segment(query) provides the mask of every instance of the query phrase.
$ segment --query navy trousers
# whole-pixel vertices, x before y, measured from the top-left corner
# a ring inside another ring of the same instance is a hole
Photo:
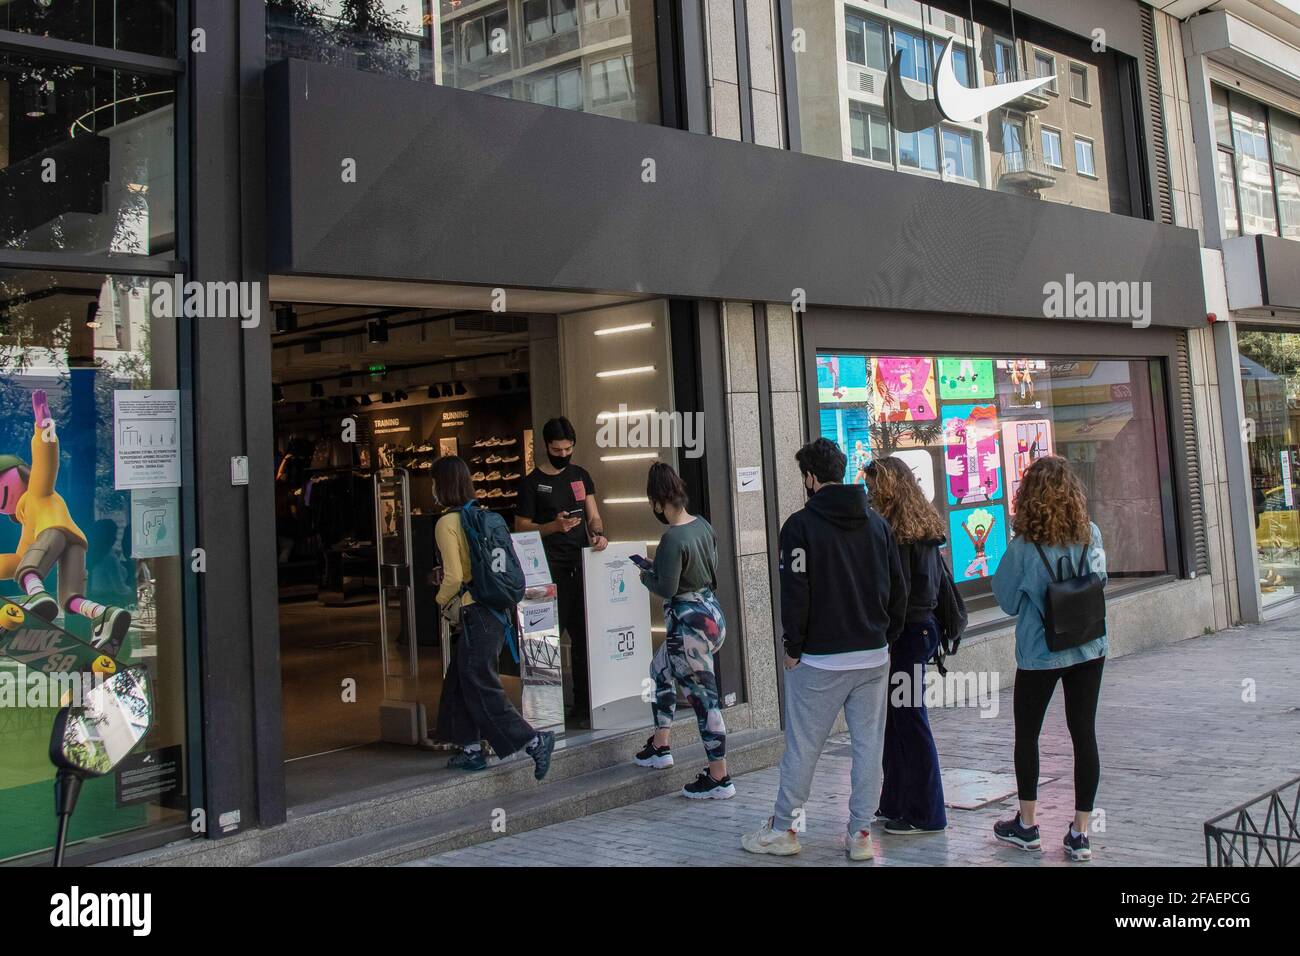
[[[933,618],[923,623],[908,623],[890,650],[889,706],[887,710],[883,759],[884,778],[879,811],[890,819],[902,819],[921,829],[943,829],[947,824],[939,761],[924,702],[924,684],[917,685],[916,674],[924,677],[925,663],[933,654],[939,642],[938,624]],[[906,675],[901,685],[895,675]]]

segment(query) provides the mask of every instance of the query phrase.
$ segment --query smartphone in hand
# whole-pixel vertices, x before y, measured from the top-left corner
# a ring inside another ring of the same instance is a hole
[[[649,570],[653,568],[653,563],[645,557],[641,555],[630,555],[630,559],[635,565],[643,570]]]

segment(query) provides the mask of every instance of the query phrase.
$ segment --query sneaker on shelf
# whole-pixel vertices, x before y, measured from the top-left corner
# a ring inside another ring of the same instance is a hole
[[[503,476],[501,480],[508,481],[514,481],[520,479],[522,476],[518,473],[512,473]]]
[[[943,833],[946,828],[924,828],[916,826],[901,818],[894,818],[886,821],[884,829],[887,833],[899,835],[925,835]]]
[[[483,480],[490,481],[500,481],[502,478],[501,473],[498,469],[493,471],[489,472]]]
[[[521,459],[518,455],[515,455],[511,457],[499,458],[500,463],[505,464],[509,464],[517,462]]]
[[[491,498],[500,498],[504,496],[503,490],[499,488],[495,488],[487,493],[486,497]]]
[[[794,830],[773,831],[773,819],[769,818],[758,831],[743,835],[741,839],[741,847],[749,853],[783,856],[795,855],[800,852],[801,848]]]
[[[516,445],[519,439],[513,438],[506,439],[505,438],[498,440],[498,445],[502,447],[511,446]]]
[[[481,499],[489,497],[488,491],[484,489],[476,489],[475,494],[476,498]]]
[[[475,473],[471,476],[471,480],[475,482],[481,482],[487,480],[489,480],[485,474],[481,471]]]
[[[682,796],[692,799],[729,799],[735,796],[736,790],[729,775],[719,780],[713,778],[707,768],[700,772],[694,781],[685,785],[681,792]]]
[[[1066,855],[1074,862],[1083,862],[1090,861],[1092,857],[1089,839],[1087,833],[1073,834],[1073,827],[1067,826],[1067,831],[1063,842]]]
[[[846,839],[846,849],[849,859],[856,861],[871,860],[874,856],[874,847],[871,840],[869,831],[860,830],[849,834]]]
[[[635,754],[634,760],[637,765],[657,769],[671,768],[674,764],[670,746],[655,747],[653,734],[647,741],[645,746]]]
[[[509,498],[514,498],[519,496],[519,492],[515,490],[511,490],[503,492],[502,497]]]
[[[1041,850],[1040,832],[1037,824],[1031,827],[1023,825],[1018,812],[1013,818],[995,823],[994,828],[995,837],[999,840],[1026,851],[1036,851]]]
[[[487,761],[484,749],[479,748],[474,750],[461,750],[447,761],[446,765],[447,769],[457,769],[474,772],[486,769]]]
[[[485,464],[495,464],[501,461],[501,457],[494,454],[488,456],[485,460]]]

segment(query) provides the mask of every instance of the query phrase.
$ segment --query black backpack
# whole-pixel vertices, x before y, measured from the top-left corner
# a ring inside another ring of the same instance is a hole
[[[938,602],[934,613],[939,626],[940,643],[935,652],[932,660],[940,674],[946,674],[945,659],[957,651],[968,622],[968,614],[963,600],[957,589],[947,562],[941,552],[938,556],[941,573]]]
[[[1099,574],[1088,570],[1087,559],[1089,546],[1085,544],[1076,573],[1069,567],[1067,554],[1058,560],[1058,573],[1054,573],[1041,547],[1036,544],[1036,549],[1051,579],[1045,595],[1043,621],[1047,646],[1050,651],[1057,652],[1080,646],[1103,636],[1106,628],[1106,609],[1104,584]]]

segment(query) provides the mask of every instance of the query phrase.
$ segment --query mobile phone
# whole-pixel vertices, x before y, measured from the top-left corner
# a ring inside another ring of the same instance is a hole
[[[631,555],[630,560],[640,568],[646,570],[653,568],[653,563],[645,557],[639,554],[637,555]]]
[[[564,512],[564,516],[571,518],[581,518],[586,514],[583,508],[579,508],[573,510]]]

